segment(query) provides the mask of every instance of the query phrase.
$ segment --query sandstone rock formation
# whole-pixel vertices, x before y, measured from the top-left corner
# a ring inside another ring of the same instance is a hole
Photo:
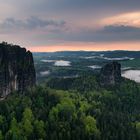
[[[107,86],[112,86],[116,85],[120,83],[122,78],[121,75],[121,64],[120,64],[117,62],[112,62],[107,64],[101,69],[100,76],[100,82],[101,86],[104,86],[102,87]]]
[[[24,48],[20,48],[19,46],[15,45],[10,45],[4,42],[5,43],[0,43],[0,97],[5,97],[13,91],[25,92],[24,91],[25,89],[34,85],[35,85],[36,80],[34,64],[32,54],[30,51],[26,51],[26,49]]]

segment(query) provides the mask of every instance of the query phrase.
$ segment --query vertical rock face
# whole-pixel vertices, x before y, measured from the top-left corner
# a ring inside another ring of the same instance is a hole
[[[13,91],[17,91],[24,92],[24,90],[35,85],[36,80],[34,64],[33,60],[32,53],[28,51],[27,52],[25,48],[21,48],[18,46],[14,45],[10,45],[6,43],[1,43],[0,46],[0,97],[5,97]]]
[[[122,78],[121,75],[121,65],[117,62],[111,62],[113,63],[109,63],[104,66],[101,70],[100,77],[100,82],[101,86],[112,86],[116,85],[120,83]]]

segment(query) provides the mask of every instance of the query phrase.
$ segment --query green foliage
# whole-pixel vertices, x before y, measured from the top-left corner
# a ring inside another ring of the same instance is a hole
[[[33,127],[30,121],[28,119],[23,121],[23,125],[22,126],[24,135],[28,137],[32,134],[33,130]]]
[[[120,86],[109,89],[104,89],[100,88],[95,76],[87,77],[84,76],[79,79],[75,80],[71,86],[67,85],[68,89],[64,91],[59,87],[62,90],[51,89],[45,86],[38,86],[33,88],[29,90],[23,94],[13,93],[6,99],[0,102],[0,139],[11,140],[47,140],[45,139],[54,140],[119,140],[139,140],[140,138],[140,86],[135,83],[128,80],[124,80]],[[89,85],[87,84],[89,81]]]
[[[84,120],[85,130],[85,131],[87,135],[96,139],[99,139],[100,137],[100,131],[97,129],[96,122],[95,118],[91,116],[86,116]]]
[[[23,113],[23,121],[28,120],[31,122],[33,121],[33,117],[32,110],[29,108],[25,108],[24,112]]]
[[[34,125],[35,133],[37,138],[40,139],[45,139],[46,135],[45,129],[45,125],[43,121],[41,120],[42,121],[35,120]]]
[[[18,124],[16,119],[14,117],[11,121],[10,128],[8,132],[6,134],[6,139],[18,140],[22,139],[21,132],[19,126],[19,124]]]
[[[0,140],[3,140],[4,139],[2,133],[2,131],[0,131]]]
[[[137,139],[140,139],[140,122],[137,122],[136,125],[136,127]]]

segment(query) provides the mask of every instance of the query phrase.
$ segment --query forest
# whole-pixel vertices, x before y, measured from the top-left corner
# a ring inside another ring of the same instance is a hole
[[[5,100],[0,101],[0,140],[67,140],[133,140],[140,140],[140,86],[134,82],[129,80],[123,79],[120,85],[115,86],[106,88],[101,88],[95,75],[84,75],[78,78],[67,78],[49,79],[45,84],[39,85],[29,89],[22,94],[17,93],[19,92],[14,92],[8,96]]]

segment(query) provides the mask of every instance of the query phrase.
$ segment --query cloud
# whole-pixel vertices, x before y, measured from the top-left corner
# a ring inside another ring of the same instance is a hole
[[[49,28],[53,28],[60,27],[60,28],[65,26],[66,22],[61,20],[61,21],[52,20],[48,20],[40,19],[41,18],[31,16],[31,17],[24,20],[12,18],[8,18],[1,22],[0,25],[0,30],[4,32],[5,31],[7,32],[25,30],[34,30],[39,28],[40,29],[44,28],[48,29]]]
[[[106,26],[101,30],[97,33],[97,36],[100,38],[99,41],[138,41],[140,38],[140,29],[139,27],[135,27],[122,25],[109,25],[111,26]]]
[[[102,42],[125,41],[131,41],[140,39],[140,7],[139,9],[140,1],[138,0],[38,0],[26,0],[22,1],[18,0],[1,0],[1,5],[0,22],[0,40],[6,40],[12,42],[24,43],[32,45],[37,45],[57,44],[57,42],[70,41],[79,42]],[[131,12],[135,10],[137,12]]]
[[[59,39],[70,41],[75,41],[92,42],[105,42],[122,41],[138,41],[140,38],[140,28],[136,27],[121,25],[109,25],[111,26],[106,26],[100,29],[95,31],[95,30],[83,28],[83,29],[72,31],[74,32],[67,33],[63,33],[61,34]]]
[[[105,26],[103,30],[101,30],[101,33],[119,33],[121,36],[121,33],[127,34],[130,33],[140,33],[140,28],[138,27],[129,26],[121,25],[111,25],[109,26]]]
[[[80,27],[80,28],[72,26],[67,26],[70,24],[68,23],[67,23],[63,20],[47,20],[35,17],[31,17],[24,20],[24,19],[7,18],[7,19],[0,23],[0,28],[1,34],[3,33],[7,34],[7,35],[11,33],[11,34],[15,33],[15,36],[17,36],[21,38],[22,41],[23,39],[23,35],[25,40],[26,40],[32,44],[39,44],[43,45],[47,43],[55,44],[57,42],[69,41],[82,42],[103,42],[124,41],[138,41],[140,38],[140,28],[138,27],[129,26],[123,25],[108,25],[103,27],[96,30],[94,28]],[[20,34],[21,31],[25,32],[25,34],[21,33]],[[25,36],[26,33],[26,38]]]
[[[42,2],[45,6],[45,4],[52,7],[60,9],[61,7],[61,9],[65,8],[63,9],[67,8],[65,9],[70,8],[70,9],[73,8],[80,8],[80,9],[92,7],[91,8],[101,8],[105,7],[103,8],[110,7],[111,9],[111,6],[116,7],[124,7],[125,5],[125,9],[127,6],[128,8],[139,7],[140,1],[136,0],[122,0],[124,1],[120,0],[115,1],[111,0],[43,0]]]
[[[125,13],[121,14],[110,17],[108,17],[104,19],[102,19],[100,24],[105,25],[123,25],[127,26],[140,27],[140,12],[138,11],[139,12],[135,12]]]

